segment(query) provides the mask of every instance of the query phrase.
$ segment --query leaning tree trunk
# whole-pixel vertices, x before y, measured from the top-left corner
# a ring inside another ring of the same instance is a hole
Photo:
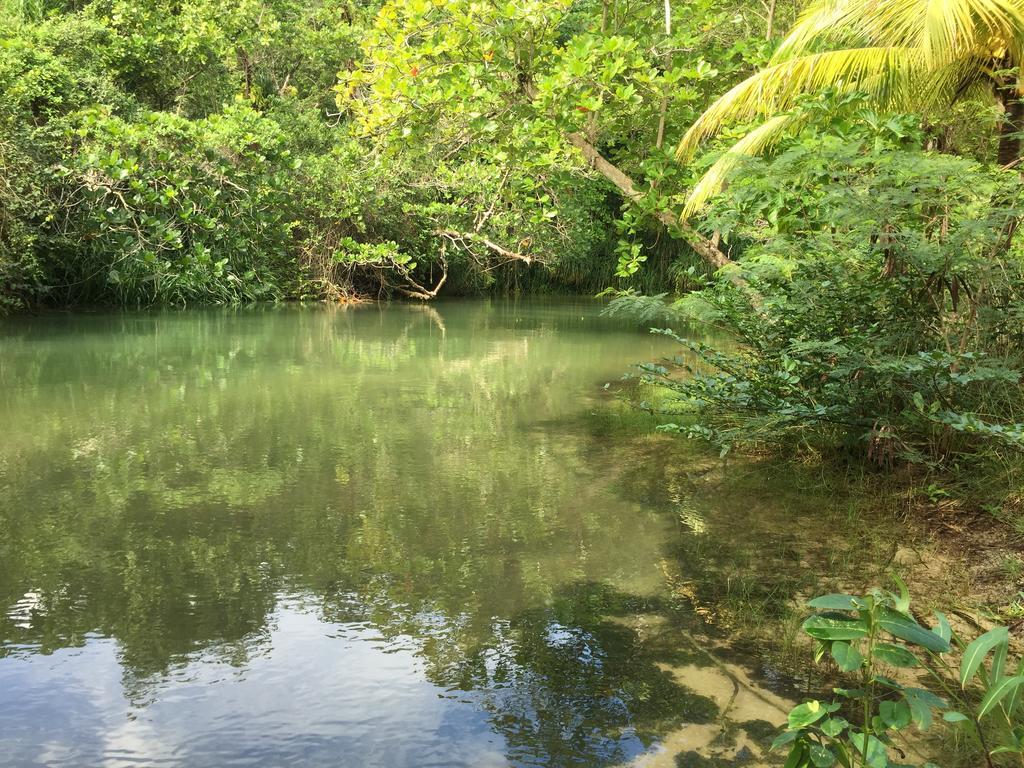
[[[1004,118],[1001,125],[998,149],[998,162],[1000,166],[1008,166],[1020,160],[1022,146],[1021,133],[1024,129],[1024,102],[1015,84],[1000,89],[999,94],[1004,110]]]

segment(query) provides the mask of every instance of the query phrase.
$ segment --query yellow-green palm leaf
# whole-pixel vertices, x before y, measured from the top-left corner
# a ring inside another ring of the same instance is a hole
[[[801,96],[828,88],[866,93],[875,109],[909,111],[947,105],[967,94],[976,95],[987,82],[989,94],[1012,87],[996,74],[1024,61],[1024,0],[818,0],[802,14],[766,68],[739,84],[712,104],[689,129],[676,148],[680,160],[691,158],[704,140],[716,134],[725,124],[767,119],[765,131],[747,142],[741,140],[728,154],[750,153],[769,134],[778,138],[779,127],[793,124],[771,119],[793,108]],[[736,160],[716,162],[686,204],[689,212],[719,189],[726,178],[722,171],[735,165]],[[1019,80],[1016,92],[1024,93]]]
[[[947,64],[966,53],[983,50],[994,54],[1024,36],[1024,0],[869,0],[826,0],[813,5],[803,13],[774,56],[773,63],[828,47],[881,46],[897,46],[921,49],[929,67]]]
[[[789,113],[771,118],[738,141],[711,166],[691,192],[688,198],[681,217],[684,220],[695,212],[712,196],[720,190],[731,173],[744,158],[755,156],[763,152],[804,120],[802,115]]]
[[[792,108],[801,96],[830,86],[845,91],[867,91],[880,104],[886,106],[900,104],[909,97],[907,91],[919,85],[920,75],[924,73],[923,60],[920,52],[912,49],[890,47],[852,49],[805,55],[775,64],[746,79],[717,100],[690,128],[677,147],[676,156],[682,160],[692,157],[701,141],[717,132],[725,122],[744,122],[760,117],[767,117]]]

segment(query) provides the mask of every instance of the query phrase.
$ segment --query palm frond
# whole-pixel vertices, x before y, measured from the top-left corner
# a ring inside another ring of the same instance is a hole
[[[1024,35],[1024,2],[1020,0],[889,0],[878,5],[874,12],[863,17],[862,27],[876,44],[904,46],[919,48],[924,55],[926,66],[933,68],[943,66],[965,55],[987,52],[991,55],[1011,41]]]
[[[772,65],[814,52],[824,46],[838,44],[844,48],[870,46],[871,40],[865,37],[857,22],[878,3],[871,0],[821,0],[812,4],[802,12],[791,30],[779,45],[770,61]]]
[[[743,121],[776,114],[792,108],[801,96],[830,86],[844,92],[864,90],[881,109],[908,103],[916,81],[923,70],[921,53],[915,49],[892,47],[846,49],[806,55],[768,67],[743,81],[713,103],[690,128],[677,146],[676,158],[683,161],[692,157],[701,141],[717,132],[729,120]]]
[[[692,192],[685,206],[684,217],[692,213],[721,188],[741,157],[761,151],[798,120],[793,111],[801,96],[829,87],[840,92],[864,91],[874,108],[882,110],[939,110],[965,98],[992,99],[997,89],[1007,87],[1004,69],[1024,62],[1024,0],[817,0],[801,14],[788,36],[782,41],[768,67],[743,81],[713,103],[685,134],[676,149],[677,160],[691,159],[702,141],[718,132],[727,123],[767,119],[763,125],[743,138],[711,167]],[[1024,97],[1024,75],[1017,78],[1017,93]]]
[[[799,113],[789,113],[773,117],[757,128],[749,132],[737,142],[711,166],[691,192],[684,207],[681,217],[684,221],[702,207],[707,200],[722,190],[730,174],[744,159],[760,154],[780,140],[786,132],[797,127],[806,120],[806,115]]]
[[[922,50],[927,66],[943,66],[968,51],[991,50],[1024,37],[1024,0],[820,0],[803,12],[787,37],[783,40],[772,59],[775,63],[812,52],[816,46],[841,44],[845,47],[856,41],[865,46],[918,48]]]
[[[928,72],[919,89],[916,106],[925,111],[931,111],[947,108],[953,103],[969,98],[974,98],[983,92],[989,100],[994,94],[986,58],[978,56],[966,56]]]

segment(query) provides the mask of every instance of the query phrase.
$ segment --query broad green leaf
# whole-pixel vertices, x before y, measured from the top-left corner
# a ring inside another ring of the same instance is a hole
[[[867,627],[862,620],[830,615],[816,615],[807,619],[803,625],[804,631],[813,638],[824,640],[850,640],[865,637],[868,633]]]
[[[876,674],[873,677],[873,681],[890,689],[896,691],[901,691],[905,688],[902,684],[895,680],[886,676]]]
[[[943,612],[934,612],[938,623],[936,628],[933,631],[949,643],[952,638],[952,630],[947,618]]]
[[[916,655],[905,647],[900,645],[885,643],[879,643],[872,650],[872,654],[874,658],[890,666],[903,668],[918,667],[920,663]]]
[[[966,686],[977,672],[985,657],[993,648],[1001,643],[1008,643],[1008,630],[1004,627],[998,627],[983,634],[970,643],[965,651],[961,660],[960,671],[960,680],[962,688]]]
[[[909,705],[901,701],[888,701],[882,701],[879,705],[879,713],[882,720],[887,726],[896,730],[901,730],[909,725],[912,721],[912,717]]]
[[[1015,722],[1019,722],[1019,718],[1015,717],[1020,697],[1021,688],[1016,688],[1008,695],[1003,708],[1008,712]],[[1017,735],[1018,743],[1024,744],[1024,723],[1022,723],[1015,728],[1015,734]],[[1018,676],[1024,674],[1018,670]]]
[[[834,738],[843,732],[849,726],[849,722],[843,718],[839,717],[825,719],[819,726],[822,731],[827,735]]]
[[[1007,658],[1009,642],[996,644],[993,654],[991,669],[991,682],[997,681],[1003,678]]]
[[[940,697],[930,691],[925,689],[908,687],[904,691],[905,693],[918,698],[930,706],[936,708],[943,708],[947,706],[946,702]]]
[[[920,730],[927,731],[930,727],[933,721],[933,714],[931,708],[915,697],[907,696],[907,702],[911,711],[912,720]]]
[[[769,750],[774,750],[780,747],[793,742],[795,740],[800,736],[800,731],[796,730],[788,730],[779,734],[773,741]]]
[[[945,701],[926,690],[917,688],[907,688],[902,691],[906,701],[910,708],[912,719],[920,730],[925,731],[929,729],[933,721],[933,709],[940,709],[946,706]]]
[[[804,745],[798,742],[793,745],[786,762],[783,768],[801,768],[806,765],[805,758],[806,753],[805,752]]]
[[[828,713],[827,709],[823,706],[821,701],[813,700],[799,705],[792,710],[788,716],[788,721],[790,729],[797,729],[806,727],[818,721]]]
[[[836,763],[836,757],[832,751],[826,747],[816,744],[812,744],[809,748],[809,756],[812,764],[817,768],[830,768]]]
[[[809,607],[819,610],[829,611],[834,610],[842,611],[853,610],[856,608],[856,597],[844,594],[828,594],[811,599],[808,603]]]
[[[851,672],[860,668],[863,664],[864,658],[857,648],[845,641],[837,641],[832,644],[831,653],[840,669],[845,672]]]
[[[998,704],[1006,695],[1015,690],[1022,684],[1024,684],[1024,675],[1019,676],[1002,678],[1002,679],[995,683],[982,700],[978,710],[978,718],[982,718],[998,705]]]
[[[847,742],[840,741],[836,741],[830,745],[837,757],[840,764],[844,768],[854,768],[854,760],[851,754],[849,746]]]
[[[865,745],[865,734],[858,732],[851,732],[849,738],[852,749],[859,755],[863,755],[866,759],[866,765],[870,768],[888,768],[888,753],[885,745],[874,736],[867,735]]]
[[[970,719],[962,713],[955,711],[948,711],[943,714],[943,719],[947,722],[953,723],[967,721]]]
[[[941,653],[948,652],[950,648],[949,642],[930,630],[922,626],[911,618],[885,607],[879,609],[878,623],[880,627],[894,636],[932,651]]]

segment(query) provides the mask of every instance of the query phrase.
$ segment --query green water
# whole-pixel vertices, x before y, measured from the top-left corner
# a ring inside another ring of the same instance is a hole
[[[717,721],[722,702],[670,668],[708,663],[683,634],[696,621],[694,594],[718,594],[723,562],[754,579],[753,589],[794,589],[773,565],[799,556],[752,512],[764,499],[695,493],[703,469],[616,409],[614,396],[629,365],[671,352],[666,341],[600,317],[593,302],[463,302],[421,307],[294,308],[52,316],[9,320],[0,332],[0,765],[607,766],[658,752],[668,734]],[[744,564],[732,539],[748,542]],[[692,581],[689,591],[678,589],[679,573]]]

